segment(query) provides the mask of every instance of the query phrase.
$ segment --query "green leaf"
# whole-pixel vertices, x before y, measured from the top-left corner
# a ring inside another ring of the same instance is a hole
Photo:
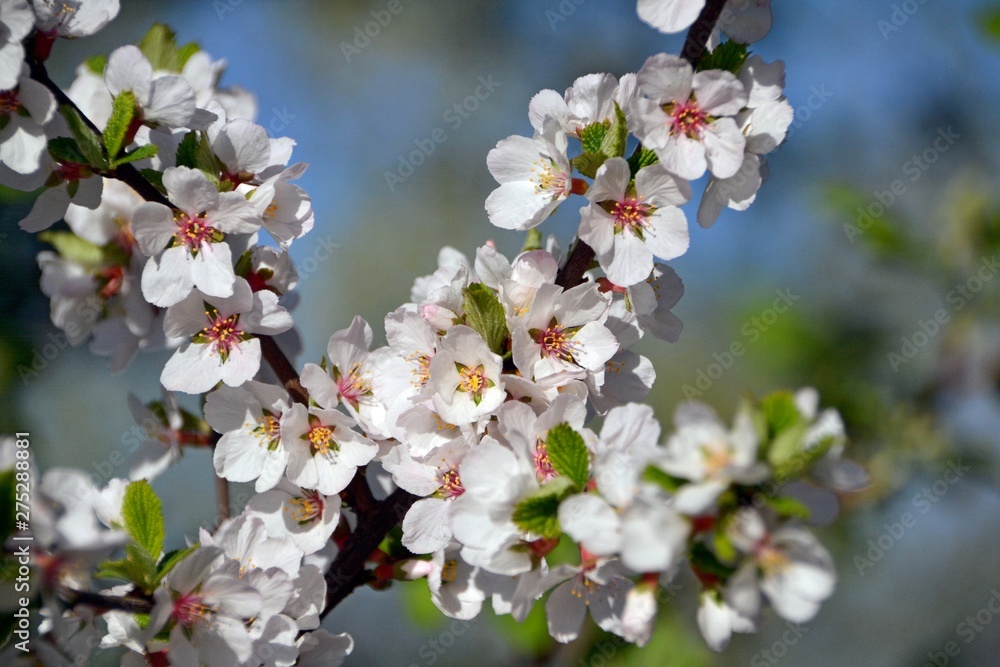
[[[174,550],[169,552],[162,557],[158,565],[154,584],[158,584],[178,563],[199,548],[198,543],[184,549]]]
[[[748,46],[732,41],[728,41],[719,45],[712,51],[704,54],[697,66],[698,71],[711,70],[725,70],[737,75],[749,55]]]
[[[92,129],[86,123],[71,105],[62,105],[59,112],[64,116],[70,129],[76,140],[81,152],[85,159],[84,164],[101,169],[107,168],[107,159],[105,155],[101,137]]]
[[[824,190],[827,206],[835,216],[849,242],[853,244],[860,242],[870,251],[880,257],[898,256],[916,250],[902,231],[906,228],[876,201],[855,188],[846,185],[832,184],[826,186]],[[880,213],[876,217],[873,212]]]
[[[138,147],[132,151],[112,161],[111,166],[114,168],[122,165],[128,163],[153,157],[157,154],[158,150],[157,146],[153,144],[147,144]],[[159,181],[162,183],[162,174]]]
[[[642,476],[643,480],[651,482],[658,485],[666,491],[671,494],[677,491],[683,484],[687,483],[687,480],[682,480],[672,476],[656,466],[651,464],[643,472]]]
[[[137,45],[150,62],[154,70],[164,70],[174,72],[180,72],[184,64],[192,55],[200,50],[196,43],[189,43],[178,49],[176,35],[167,25],[157,23],[153,25]]]
[[[480,283],[475,283],[463,289],[463,305],[467,324],[480,334],[491,350],[497,354],[502,354],[504,344],[509,335],[503,306],[493,291],[485,285]]]
[[[580,136],[583,153],[593,153],[600,152],[602,144],[608,132],[609,128],[608,124],[596,122],[587,126],[580,131]]]
[[[90,57],[85,60],[84,63],[90,72],[99,75],[103,77],[108,58],[107,55],[99,54]]]
[[[616,101],[615,106],[615,117],[613,122],[607,131],[599,148],[599,152],[609,157],[624,157],[625,153],[627,140],[629,135],[626,116]]]
[[[776,391],[766,396],[762,401],[762,406],[767,422],[769,435],[778,435],[785,430],[798,424],[803,419],[795,402],[794,395],[788,391]]]
[[[790,497],[780,496],[765,496],[766,501],[769,506],[776,511],[779,516],[783,518],[791,518],[804,520],[810,518],[811,512],[807,505],[796,499]]]
[[[772,440],[767,450],[767,458],[774,470],[776,479],[785,480],[784,475],[791,471],[804,469],[804,463],[803,459],[806,455],[802,450],[805,434],[808,428],[808,424],[800,423],[785,429]],[[779,471],[784,471],[780,476]]]
[[[572,159],[571,164],[581,174],[590,178],[594,178],[598,169],[607,160],[607,156],[599,152],[584,152],[584,153]]]
[[[106,561],[101,564],[95,574],[96,578],[122,580],[138,584],[144,588],[142,585],[146,579],[147,573],[141,564],[133,560],[127,559],[112,561]]]
[[[735,568],[726,565],[720,561],[716,554],[711,551],[704,543],[698,542],[691,548],[690,555],[690,561],[692,566],[696,571],[713,575],[719,578],[720,580],[725,581],[735,572]]]
[[[712,546],[719,563],[727,565],[735,565],[739,559],[739,554],[724,530],[715,530],[712,535]]]
[[[640,169],[658,163],[658,158],[656,154],[653,150],[645,148],[639,145],[628,160],[633,179]]]
[[[108,157],[113,161],[121,151],[136,111],[136,102],[134,93],[130,90],[124,90],[114,97],[112,112],[104,131],[103,138]]]
[[[129,484],[126,489],[123,500],[122,513],[125,528],[129,535],[150,554],[156,556],[160,554],[165,536],[165,530],[161,502],[148,481],[141,480]]]
[[[205,134],[193,131],[186,134],[178,147],[176,158],[177,165],[201,170],[213,180],[218,181],[219,172],[220,170],[218,161]]]
[[[522,248],[522,252],[526,252],[543,249],[543,238],[540,230],[536,227],[527,231],[524,244]]]
[[[105,254],[102,248],[83,239],[68,231],[56,231],[48,230],[39,234],[39,239],[54,246],[57,252],[64,258],[89,266],[98,266],[104,264]]]
[[[512,517],[513,521],[522,531],[550,539],[559,537],[561,530],[558,520],[558,508],[561,501],[573,492],[573,482],[566,477],[558,477],[553,479],[534,494],[523,500],[515,507]]]
[[[550,463],[555,471],[574,482],[578,490],[584,489],[589,479],[589,453],[582,436],[570,427],[568,423],[562,423],[549,430],[545,440],[545,447]]]
[[[1000,7],[991,7],[980,11],[978,16],[980,28],[983,35],[989,40],[1000,45]]]
[[[162,181],[163,173],[154,169],[146,168],[139,171],[145,179],[153,185],[156,189],[165,194],[165,188]]]
[[[48,151],[52,158],[58,162],[63,163],[86,164],[88,160],[83,154],[75,139],[67,137],[57,137],[49,140],[48,145]]]

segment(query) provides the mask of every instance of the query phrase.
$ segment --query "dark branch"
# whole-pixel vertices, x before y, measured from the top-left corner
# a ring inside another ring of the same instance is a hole
[[[115,610],[138,614],[148,614],[152,611],[153,605],[151,601],[143,598],[111,596],[88,591],[81,591],[66,588],[59,592],[69,607],[83,605],[91,607],[100,612]]]
[[[257,336],[260,342],[262,355],[275,373],[284,387],[289,393],[293,400],[304,405],[309,405],[309,394],[301,384],[299,376],[289,360],[280,349],[272,336]]]

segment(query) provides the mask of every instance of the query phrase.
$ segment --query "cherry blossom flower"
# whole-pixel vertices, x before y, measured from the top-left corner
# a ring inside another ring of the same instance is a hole
[[[631,128],[644,146],[653,150],[665,168],[681,178],[697,179],[708,169],[716,177],[727,178],[735,174],[741,166],[746,141],[733,117],[747,105],[748,95],[743,85],[732,73],[718,70],[707,70],[696,73],[688,62],[675,55],[659,54],[649,58],[637,75],[640,96],[636,98]]]
[[[324,547],[336,528],[340,517],[340,497],[325,495],[316,490],[302,489],[283,479],[275,488],[254,496],[247,505],[246,515],[260,518],[269,537],[286,537],[291,539],[299,550],[306,554],[314,553]]]
[[[36,16],[36,26],[40,32],[67,38],[85,37],[95,33],[116,17],[119,11],[119,0],[31,0]]]
[[[494,411],[505,399],[503,379],[501,379],[502,359],[492,352],[477,332],[465,325],[454,326],[441,340],[439,348],[429,366],[429,384],[433,391],[432,398],[435,411],[447,422],[457,425],[468,424]]]
[[[8,91],[16,87],[22,70],[24,58],[24,50],[21,42],[31,31],[34,25],[35,17],[30,6],[26,0],[0,0],[0,91]]]
[[[111,96],[116,96],[125,91],[130,91],[134,94],[140,121],[153,127],[162,126],[168,128],[192,127],[196,129],[204,129],[206,118],[202,115],[196,116],[195,95],[185,79],[179,75],[169,74],[154,75],[152,66],[145,56],[137,47],[129,45],[118,48],[109,55],[105,72],[105,81]]]
[[[313,489],[327,496],[331,496],[343,490],[354,477],[358,467],[365,465],[375,457],[378,447],[374,442],[352,430],[353,420],[334,409],[310,408],[295,403],[281,419],[282,438],[289,448],[287,476],[290,481],[305,489]]]
[[[6,167],[20,174],[32,174],[40,169],[42,156],[48,148],[45,127],[54,117],[56,106],[54,98],[49,90],[28,76],[27,66],[23,66],[15,85],[6,90],[0,89],[0,160]]]

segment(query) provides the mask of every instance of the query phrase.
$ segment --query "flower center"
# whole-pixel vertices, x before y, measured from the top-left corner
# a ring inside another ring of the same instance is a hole
[[[193,217],[184,212],[176,212],[175,221],[179,229],[175,234],[176,245],[186,246],[194,254],[204,243],[222,241],[223,235],[208,223],[205,212]]]
[[[724,445],[718,444],[714,445],[702,445],[702,454],[706,470],[710,475],[714,475],[729,466],[732,460],[730,453]]]
[[[280,421],[272,414],[266,411],[257,421],[257,425],[251,432],[258,437],[261,445],[266,447],[271,451],[277,449],[280,432]]]
[[[530,180],[535,184],[535,194],[541,194],[550,195],[553,200],[567,193],[567,174],[559,169],[551,159],[543,158],[535,162],[532,167],[532,176]]]
[[[316,491],[309,491],[304,496],[292,498],[289,505],[285,510],[290,512],[294,521],[301,525],[307,524],[322,517],[325,504],[320,494]]]
[[[124,272],[122,267],[118,265],[114,265],[102,270],[99,275],[105,282],[99,291],[100,297],[105,301],[120,293],[123,286],[124,278]]]
[[[465,490],[461,482],[458,471],[454,468],[451,468],[440,474],[440,482],[439,493],[446,499],[453,499],[463,494]]]
[[[193,338],[194,342],[204,344],[209,344],[213,346],[213,353],[218,353],[224,363],[233,349],[241,342],[249,338],[239,326],[239,313],[224,317],[216,309],[206,310],[205,314],[209,321],[209,325]]]
[[[769,545],[766,545],[759,548],[757,555],[757,559],[761,569],[765,575],[773,574],[785,569],[791,564],[790,558],[780,550]]]
[[[702,110],[696,101],[692,99],[685,102],[675,103],[669,105],[664,109],[670,118],[670,132],[674,135],[683,134],[693,139],[699,139],[703,128],[707,126],[709,119],[708,115]]]
[[[21,105],[15,90],[9,90],[5,91],[0,91],[0,116],[6,116],[18,112],[21,107]]]
[[[334,439],[333,432],[329,427],[319,424],[312,426],[304,438],[310,443],[310,447],[313,454],[327,455],[331,450],[335,451],[339,450],[339,445]]]
[[[411,384],[415,389],[419,389],[425,386],[429,380],[429,370],[431,359],[428,355],[415,351],[405,358],[406,361],[414,364],[414,368],[410,371],[413,376]]]
[[[456,391],[471,394],[476,406],[481,402],[483,393],[488,389],[494,387],[495,383],[488,378],[483,364],[473,367],[464,365],[456,362],[456,368],[460,377],[460,381]]]
[[[541,353],[543,357],[554,357],[569,362],[573,362],[574,345],[573,340],[576,330],[564,328],[553,319],[547,328],[540,330],[530,330],[529,332],[541,347]]]
[[[642,201],[642,197],[626,197],[623,201],[614,202],[610,213],[614,219],[614,225],[615,233],[620,233],[626,229],[641,238],[649,216],[652,212],[652,207]]]
[[[176,622],[184,626],[189,628],[200,622],[208,622],[216,609],[204,603],[200,595],[193,593],[179,596],[173,606],[172,615]]]
[[[553,467],[548,454],[546,443],[539,438],[536,442],[535,450],[533,454],[533,460],[537,478],[539,482],[544,482],[556,476],[556,472]]]
[[[334,378],[337,384],[341,399],[356,409],[358,409],[361,398],[371,393],[371,385],[362,369],[360,364],[354,364],[347,374],[341,374],[338,368],[334,366]]]

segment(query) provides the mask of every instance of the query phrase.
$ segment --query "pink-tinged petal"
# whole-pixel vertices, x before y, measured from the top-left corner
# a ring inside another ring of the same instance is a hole
[[[668,260],[678,257],[686,252],[690,243],[689,231],[686,217],[681,209],[670,206],[663,208],[657,209],[649,219],[645,235],[645,246],[652,254],[661,259]]]
[[[189,256],[187,251],[184,247],[168,248],[159,257],[151,257],[145,265],[141,279],[141,287],[143,295],[147,301],[154,305],[162,307],[172,306],[186,297],[194,287],[189,266]]]
[[[252,338],[231,347],[225,361],[221,363],[219,371],[220,378],[226,385],[237,387],[252,379],[260,369],[261,355],[259,338]]]
[[[192,215],[212,210],[218,205],[219,194],[216,188],[200,170],[183,167],[173,167],[166,170],[163,175],[163,183],[167,190],[169,200],[180,209]]]
[[[433,553],[445,548],[450,542],[453,535],[448,525],[449,507],[448,501],[434,498],[418,500],[409,510],[403,520],[403,544],[411,551],[418,554]]]
[[[699,140],[682,135],[671,135],[667,141],[665,147],[656,151],[662,165],[669,171],[684,179],[693,180],[701,177],[709,166],[706,157],[706,145]],[[710,128],[704,132],[705,136],[711,132]],[[727,120],[735,126],[731,119],[721,119]]]
[[[581,209],[581,218],[578,230],[579,237],[593,249],[598,256],[603,255],[611,251],[615,236],[614,227],[614,219],[605,211],[595,204]]]
[[[545,606],[549,633],[552,638],[561,643],[567,643],[575,640],[578,636],[587,612],[587,605],[583,596],[575,588],[578,584],[575,577],[559,585],[550,595]]]
[[[679,32],[684,30],[694,23],[705,4],[704,0],[638,0],[637,11],[640,19],[661,32],[669,34]]]
[[[719,118],[703,133],[705,157],[709,168],[714,176],[721,178],[728,178],[737,173],[744,160],[745,138],[732,118]]]
[[[526,179],[502,184],[490,194],[486,201],[486,208],[491,224],[504,229],[523,231],[535,227],[543,221],[555,207],[552,197],[544,192],[540,193],[534,184]]]
[[[660,208],[668,205],[679,206],[688,202],[691,198],[692,193],[690,184],[685,180],[679,179],[672,174],[662,164],[655,164],[639,170],[635,178],[637,192],[644,202]]]
[[[153,202],[144,202],[137,207],[133,213],[131,223],[132,232],[141,250],[146,256],[151,257],[162,251],[170,243],[178,229],[172,211],[166,206]]]
[[[637,74],[637,85],[642,93],[658,103],[667,103],[673,101],[685,101],[689,98],[692,91],[694,73],[690,64],[685,60],[677,56],[663,53],[649,57]]]
[[[151,65],[137,46],[127,45],[114,50],[109,56],[104,74],[105,82],[110,93],[115,96],[124,91],[129,90],[134,93],[137,101],[141,106],[148,102],[153,69]]]
[[[614,201],[620,201],[624,198],[626,190],[632,178],[627,161],[620,157],[616,157],[607,160],[603,163],[596,173],[594,181],[587,191],[586,196],[591,202]]]
[[[175,75],[169,75],[156,78],[151,85],[150,100],[144,108],[144,115],[147,120],[171,128],[188,127],[195,112],[195,96],[188,83],[183,77]]]
[[[47,189],[39,195],[28,215],[20,221],[19,225],[22,230],[31,233],[35,233],[45,230],[57,221],[62,219],[70,203],[70,199],[65,183],[56,187]]]
[[[220,369],[219,358],[212,350],[210,345],[198,344],[189,344],[175,352],[165,365],[160,378],[161,383],[167,390],[195,394],[205,393],[214,387],[220,380]]]
[[[224,243],[203,243],[197,255],[189,261],[191,279],[195,287],[206,295],[220,297],[227,297],[233,295],[235,277],[229,245]]]
[[[719,70],[709,70],[697,73],[694,77],[693,85],[697,101],[703,111],[713,116],[733,116],[746,106],[748,101],[748,94],[743,84],[731,72]]]

